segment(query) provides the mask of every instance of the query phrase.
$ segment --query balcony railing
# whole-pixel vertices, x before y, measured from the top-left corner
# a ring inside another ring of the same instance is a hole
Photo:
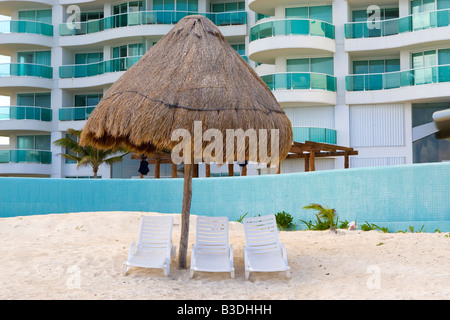
[[[313,127],[293,127],[293,142],[300,142],[311,141],[320,143],[335,144],[337,143],[337,131],[333,129]]]
[[[59,109],[59,120],[62,121],[74,121],[87,120],[90,114],[95,108],[95,106],[87,106],[85,107],[79,107],[63,108]]]
[[[139,60],[143,56],[134,56],[130,57],[117,58],[109,60],[88,64],[81,64],[62,66],[60,68],[60,78],[75,78],[88,77],[100,75],[107,73],[123,71],[127,70]]]
[[[0,21],[0,34],[19,33],[24,33],[37,34],[46,36],[53,37],[53,25],[41,22],[35,21],[25,21],[8,20],[4,21]]]
[[[17,76],[30,76],[44,78],[48,79],[52,79],[53,74],[53,68],[49,66],[37,64],[23,63],[2,63],[0,66],[0,77]]]
[[[82,35],[100,32],[105,30],[128,26],[162,24],[171,25],[178,23],[183,17],[190,15],[201,15],[206,17],[218,26],[237,25],[242,25],[247,23],[247,13],[244,11],[239,11],[216,13],[202,13],[186,11],[141,11],[139,12],[132,12],[110,16],[101,19],[84,22],[81,22],[78,27],[77,25],[65,23],[60,25],[60,29],[59,31],[61,36],[78,35]]]
[[[336,77],[327,74],[317,73],[301,73],[292,72],[288,73],[280,73],[265,75],[261,76],[261,78],[267,85],[271,90],[292,90],[313,89],[317,89],[335,92],[336,90]]]
[[[27,163],[48,164],[52,164],[52,155],[51,151],[43,150],[10,149],[8,150],[0,150],[0,163]]]
[[[347,23],[345,26],[345,37],[348,39],[365,38],[389,36],[407,32],[411,32],[419,30],[449,26],[450,24],[450,9],[444,9],[442,10],[430,11],[411,15],[400,18],[379,21],[378,24],[371,24],[371,22],[359,22]]]
[[[346,77],[346,87],[347,91],[361,91],[382,90],[426,84],[450,82],[450,65],[441,65],[438,66],[419,68],[403,71],[385,73],[365,74],[360,74],[350,75]]]
[[[52,111],[50,108],[31,106],[8,106],[4,107],[0,107],[0,120],[32,120],[45,121],[47,122],[52,121]]]
[[[323,21],[306,19],[285,19],[281,20],[277,20],[260,23],[254,26],[250,30],[250,41],[254,41],[260,39],[277,36],[294,35],[305,35],[327,37],[325,38],[335,39],[335,26],[329,23]]]

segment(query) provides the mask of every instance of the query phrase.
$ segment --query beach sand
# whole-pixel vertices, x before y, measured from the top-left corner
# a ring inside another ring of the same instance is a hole
[[[339,230],[337,234],[329,231],[279,231],[280,239],[285,245],[291,270],[291,279],[287,279],[284,273],[252,273],[249,280],[245,281],[243,256],[244,234],[243,225],[237,222],[230,222],[230,243],[233,247],[236,278],[231,280],[229,273],[210,273],[196,272],[193,279],[189,279],[189,269],[183,270],[178,269],[178,258],[171,264],[171,274],[165,278],[162,270],[131,267],[127,276],[123,276],[123,263],[127,258],[130,244],[137,239],[141,215],[151,215],[159,213],[125,212],[89,212],[5,218],[0,218],[0,299],[166,299],[171,300],[184,299],[250,300],[257,299],[435,299],[450,299],[450,239],[447,233],[384,233],[377,231]],[[179,248],[180,228],[180,214],[174,214],[173,244]],[[195,226],[196,216],[191,215],[188,258],[189,265],[191,243],[195,242]]]

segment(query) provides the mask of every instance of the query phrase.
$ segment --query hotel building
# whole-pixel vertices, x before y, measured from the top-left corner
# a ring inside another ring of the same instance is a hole
[[[358,155],[350,157],[350,168],[360,167],[450,161],[450,142],[446,139],[436,139],[432,113],[450,108],[450,0],[381,0],[372,2],[361,0],[310,1],[294,0],[144,0],[140,1],[82,0],[45,0],[11,1],[0,0],[0,14],[10,18],[0,22],[0,54],[8,59],[0,65],[0,95],[7,97],[7,102],[0,109],[0,176],[25,176],[62,178],[91,177],[93,171],[88,167],[80,168],[60,155],[66,152],[52,142],[66,136],[69,128],[82,129],[90,113],[111,85],[186,14],[203,14],[215,23],[229,42],[256,71],[272,91],[292,122],[295,142],[311,141],[349,147],[358,150]],[[132,160],[128,154],[122,163],[101,167],[98,174],[103,178],[123,178],[138,177],[139,160]],[[316,170],[344,168],[344,157],[316,158]],[[281,165],[281,173],[305,171],[304,159],[286,159]],[[268,169],[249,164],[248,174],[265,174]],[[223,167],[211,167],[211,176],[228,175],[228,170]],[[161,177],[172,177],[171,165],[161,165]],[[240,175],[240,167],[235,163],[235,175]],[[204,166],[200,166],[199,176],[204,176]],[[149,179],[155,173],[150,165]]]

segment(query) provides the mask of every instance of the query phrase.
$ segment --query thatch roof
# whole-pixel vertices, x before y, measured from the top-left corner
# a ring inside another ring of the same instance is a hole
[[[143,153],[158,150],[171,150],[179,142],[171,140],[172,131],[181,128],[188,129],[193,138],[193,121],[202,121],[204,131],[211,128],[219,129],[224,135],[227,129],[264,129],[279,129],[279,152],[281,160],[287,155],[293,139],[291,124],[270,90],[254,71],[228,43],[215,25],[205,17],[195,15],[184,18],[117,81],[110,88],[90,116],[82,132],[81,143],[94,145],[100,148],[108,148],[121,144],[136,152]]]

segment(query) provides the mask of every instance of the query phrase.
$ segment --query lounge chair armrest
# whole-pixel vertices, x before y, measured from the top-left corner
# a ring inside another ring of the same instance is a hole
[[[129,256],[132,256],[135,252],[135,250],[134,250],[136,246],[136,242],[132,242],[131,246],[130,244],[129,252]]]
[[[287,258],[287,254],[286,249],[284,243],[279,244],[281,245],[282,255],[284,261],[286,265],[288,265]]]
[[[233,250],[232,245],[229,245],[229,254],[230,262],[230,266],[233,267]]]
[[[195,244],[192,244],[191,255],[191,270],[195,265]]]

